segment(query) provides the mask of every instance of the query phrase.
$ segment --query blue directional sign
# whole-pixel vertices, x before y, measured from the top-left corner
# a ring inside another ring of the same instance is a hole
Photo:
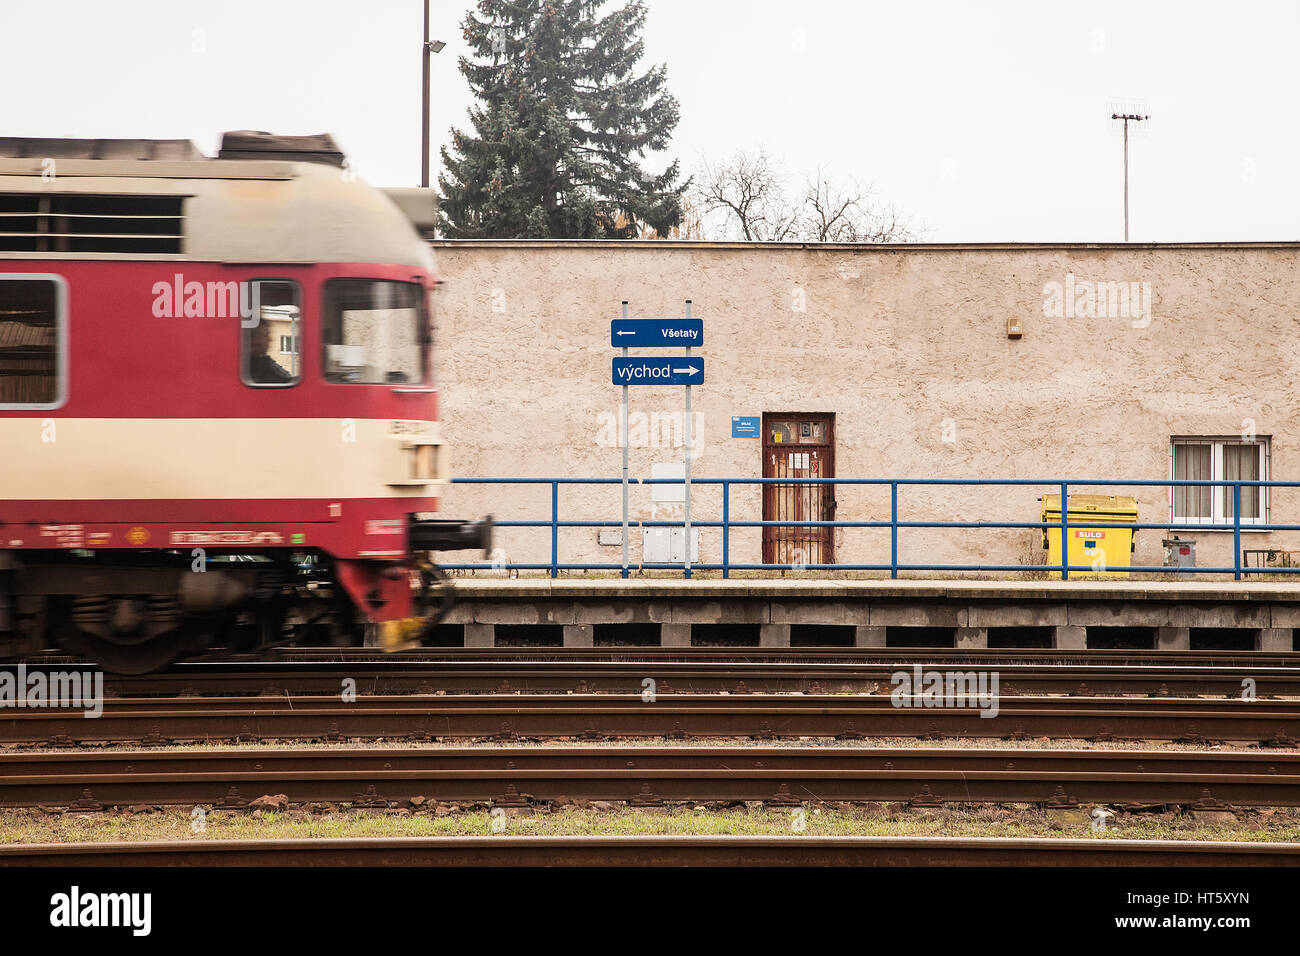
[[[611,345],[620,348],[675,347],[698,347],[703,345],[703,320],[698,318],[665,318],[661,319],[613,319],[611,326]]]
[[[656,357],[614,358],[612,367],[613,383],[617,385],[698,385],[704,381],[704,358],[697,356],[686,357]]]

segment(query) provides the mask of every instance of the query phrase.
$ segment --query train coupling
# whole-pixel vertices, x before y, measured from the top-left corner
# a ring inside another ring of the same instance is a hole
[[[424,637],[437,627],[456,603],[456,592],[451,580],[441,568],[429,558],[420,556],[429,552],[480,549],[487,555],[491,548],[492,528],[492,515],[479,520],[421,519],[413,514],[409,520],[408,536],[409,548],[413,555],[413,570],[418,574],[419,584],[413,596],[413,617],[380,623],[380,644],[387,651],[400,650],[420,645]]]
[[[412,551],[482,550],[486,555],[491,549],[493,519],[491,515],[479,520],[430,519],[418,520],[412,514],[409,529],[409,546]]]

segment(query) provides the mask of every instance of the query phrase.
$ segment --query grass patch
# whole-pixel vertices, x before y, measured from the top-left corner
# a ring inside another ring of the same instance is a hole
[[[170,807],[150,812],[50,812],[38,809],[0,810],[0,844],[163,840],[262,839],[517,835],[786,835],[798,831],[811,836],[921,836],[1107,838],[1300,842],[1300,809],[1239,810],[1237,822],[1207,824],[1178,813],[1118,813],[1103,832],[1093,831],[1083,814],[1063,815],[1032,807],[953,806],[919,812],[899,805],[809,806],[800,808],[679,806],[662,810],[644,810],[616,805],[608,809],[570,807],[513,811],[494,819],[487,807],[424,809],[361,810],[292,808],[285,812],[206,811],[203,831],[196,834],[193,808]]]

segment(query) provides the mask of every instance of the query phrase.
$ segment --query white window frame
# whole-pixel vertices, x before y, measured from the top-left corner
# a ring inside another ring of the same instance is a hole
[[[1175,480],[1175,461],[1176,447],[1180,445],[1211,445],[1211,481],[1224,481],[1224,446],[1256,446],[1260,459],[1259,480],[1270,481],[1271,451],[1271,436],[1257,436],[1254,440],[1246,441],[1237,436],[1172,436],[1170,441],[1169,468],[1170,480]],[[1177,486],[1170,486],[1169,511],[1171,524],[1232,530],[1235,521],[1225,506],[1225,494],[1231,494],[1231,485],[1214,485],[1210,487],[1211,513],[1210,517],[1179,515],[1175,513]],[[1270,488],[1259,486],[1260,504],[1258,517],[1242,517],[1239,524],[1242,528],[1269,523]],[[1193,488],[1198,486],[1181,486]]]
[[[0,410],[52,410],[60,408],[67,402],[69,390],[68,361],[69,348],[68,309],[68,285],[66,279],[59,274],[30,272],[26,273],[0,273],[0,279],[8,281],[40,281],[52,283],[55,287],[56,331],[56,390],[54,401],[42,403],[0,403]]]

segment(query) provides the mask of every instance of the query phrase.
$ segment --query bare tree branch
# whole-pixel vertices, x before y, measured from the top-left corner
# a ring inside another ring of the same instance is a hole
[[[862,186],[852,178],[842,190],[822,169],[818,169],[815,175],[806,179],[802,200],[804,209],[802,236],[806,241],[873,243],[906,242],[916,240],[916,231],[903,219],[896,206],[877,204],[874,200],[874,188]]]
[[[842,188],[821,168],[807,178],[796,202],[788,199],[781,167],[760,148],[755,154],[741,152],[718,164],[701,161],[702,170],[695,178],[693,198],[701,213],[701,234],[715,233],[719,238],[739,238],[750,241],[784,241],[879,243],[916,241],[920,234],[894,205],[877,203],[872,186],[864,187],[851,178]]]
[[[786,197],[784,174],[761,148],[754,154],[738,153],[729,160],[716,164],[704,160],[695,185],[695,199],[703,215],[722,220],[724,231],[748,241],[779,241],[792,238],[797,230],[798,213]]]

